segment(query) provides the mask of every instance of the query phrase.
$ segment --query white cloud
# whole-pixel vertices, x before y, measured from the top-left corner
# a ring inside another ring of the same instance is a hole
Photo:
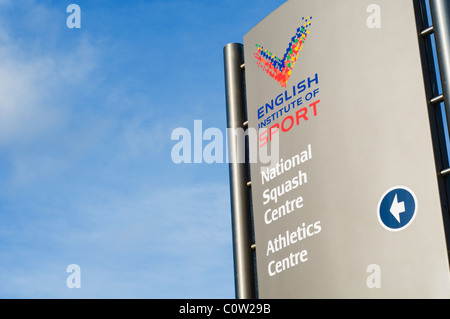
[[[92,188],[82,198],[74,197],[64,204],[66,211],[58,211],[58,205],[36,206],[34,216],[29,214],[15,227],[0,226],[0,230],[9,233],[8,249],[0,249],[0,280],[3,284],[0,288],[0,296],[16,296],[54,298],[68,297],[99,298],[233,298],[233,273],[231,243],[231,226],[228,199],[228,186],[221,184],[211,183],[207,184],[193,184],[188,188],[182,186],[155,188],[143,188],[127,194],[109,189]],[[80,264],[82,288],[74,292],[65,287],[65,267],[72,263]]]
[[[2,27],[2,14],[0,10],[0,149],[9,167],[0,172],[0,273],[0,296],[55,297],[192,297],[233,297],[232,263],[228,188],[225,181],[206,184],[200,181],[207,173],[189,179],[190,171],[178,180],[170,156],[170,131],[181,123],[192,126],[193,114],[202,111],[193,95],[180,100],[176,89],[159,101],[166,101],[164,105],[154,100],[163,95],[160,91],[149,92],[154,83],[130,70],[123,70],[124,76],[108,77],[108,64],[122,57],[97,45],[97,40],[89,37],[87,28],[79,30],[85,34],[67,40],[58,28],[65,28],[65,24],[55,26],[54,13],[41,4],[38,11],[32,11],[37,1],[24,1],[19,8],[29,7],[24,19],[29,25],[16,24],[26,37],[16,37],[14,28]],[[82,270],[82,287],[79,292],[65,288],[66,266],[72,263],[79,264]],[[217,292],[207,296],[200,295],[202,291]],[[44,27],[50,20],[53,26]],[[33,25],[41,29],[33,31]],[[98,92],[95,85],[102,86]]]
[[[4,11],[0,14],[0,151],[8,150],[8,157],[12,162],[12,181],[8,188],[18,183],[24,185],[35,179],[50,176],[69,168],[72,161],[104,133],[106,123],[99,123],[87,131],[77,131],[84,123],[78,124],[73,120],[78,113],[77,96],[85,90],[91,89],[88,81],[98,66],[102,48],[96,46],[87,31],[70,40],[70,47],[65,46],[59,47],[57,43],[65,43],[64,34],[65,23],[56,28],[55,23],[65,11],[60,12],[33,1],[21,2],[13,5],[17,11],[10,17]],[[28,25],[24,27],[13,19],[23,20]],[[84,119],[88,125],[92,123],[92,115],[90,119]],[[40,34],[34,30],[39,25]],[[26,32],[17,31],[23,27]],[[11,4],[5,1],[1,4]]]
[[[45,87],[44,81],[49,75],[47,71],[52,65],[51,61],[43,59],[39,59],[29,62],[21,62],[14,58],[15,55],[13,50],[2,47],[0,50],[0,58],[2,62],[0,68],[0,145],[9,142],[18,142],[26,136],[36,134],[39,130],[44,130],[50,126],[57,120],[58,115],[45,104],[45,98],[46,92],[41,92]]]
[[[94,47],[87,35],[81,37],[72,43],[72,50],[60,49],[52,43],[49,39],[62,37],[61,31],[54,27],[50,21],[54,21],[58,17],[53,10],[29,1],[28,4],[20,7],[21,13],[26,17],[21,19],[29,24],[27,28],[32,29],[38,26],[48,31],[41,40],[32,34],[27,37],[12,35],[12,27],[6,28],[4,23],[11,22],[12,17],[5,20],[5,15],[0,16],[0,140],[0,146],[7,144],[16,143],[35,139],[44,134],[51,132],[57,127],[61,127],[66,120],[68,103],[71,103],[65,98],[71,86],[84,84],[98,62],[98,49]],[[53,27],[44,28],[44,22]],[[0,4],[9,4],[9,1],[2,1]],[[50,20],[46,22],[42,16]],[[39,19],[34,24],[33,19]]]

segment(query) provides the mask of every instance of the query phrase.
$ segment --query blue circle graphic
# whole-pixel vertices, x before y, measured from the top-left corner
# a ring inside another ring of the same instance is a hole
[[[417,202],[415,194],[409,189],[403,186],[397,186],[386,191],[381,198],[378,207],[378,217],[379,221],[384,228],[391,231],[399,231],[407,227],[414,220],[417,210]]]

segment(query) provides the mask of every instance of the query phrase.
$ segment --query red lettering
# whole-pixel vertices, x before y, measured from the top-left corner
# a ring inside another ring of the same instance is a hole
[[[277,132],[278,132],[279,128],[279,124],[278,123],[274,125],[269,128],[269,138],[270,142],[272,140],[272,136]],[[276,129],[273,133],[272,131],[275,127]]]
[[[314,102],[309,105],[310,108],[312,105],[314,112],[314,116],[317,116],[317,104],[321,101],[319,100],[318,100]]]
[[[289,115],[284,118],[281,123],[281,131],[286,132],[290,131],[294,125],[294,121],[296,125],[300,125],[300,120],[308,121],[309,119],[307,115],[309,110],[308,107],[303,107],[295,112],[295,120],[293,115]],[[259,137],[260,142],[260,147],[264,146],[270,141],[272,141],[272,136],[280,130],[280,124],[276,123],[269,128],[269,133],[267,133],[267,129],[263,130]],[[321,102],[318,100],[308,105],[313,111],[313,116],[317,116],[318,112],[317,111],[317,105]]]
[[[260,148],[267,144],[268,140],[267,135],[267,129],[264,129],[262,133],[259,136],[259,138],[260,142],[264,142],[265,143],[260,144]],[[264,138],[263,135],[266,135]]]
[[[288,116],[283,120],[281,124],[281,128],[283,132],[286,132],[290,130],[294,124],[294,120],[293,116],[289,115],[291,116]],[[285,125],[286,120],[287,120],[290,119],[291,123],[289,127],[286,130],[284,123]]]
[[[305,107],[301,109],[296,112],[296,124],[299,125],[299,122],[302,117],[305,121],[308,121],[308,117],[306,115],[308,111],[309,110]],[[300,114],[301,113],[303,114]]]

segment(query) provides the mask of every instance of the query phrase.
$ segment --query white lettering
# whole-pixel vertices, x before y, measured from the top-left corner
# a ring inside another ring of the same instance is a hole
[[[379,5],[375,4],[370,4],[367,8],[367,13],[371,13],[372,14],[368,16],[366,23],[368,28],[371,29],[377,28],[377,29],[381,28],[381,8]]]
[[[283,259],[278,261],[272,260],[268,265],[268,272],[270,276],[273,276],[284,271],[289,268],[297,266],[298,264],[306,262],[308,259],[307,254],[307,250],[303,250],[301,252],[297,252],[296,254],[290,253],[289,257],[287,257]]]
[[[81,10],[79,5],[74,4],[71,4],[67,7],[66,12],[68,13],[72,13],[67,17],[66,24],[69,29],[70,28],[81,28]]]
[[[379,265],[375,264],[371,264],[367,266],[366,272],[371,274],[367,277],[366,283],[367,287],[371,289],[376,288],[381,288],[381,268]]]
[[[265,212],[264,216],[265,224],[269,224],[295,211],[295,209],[299,209],[303,207],[303,198],[304,197],[300,196],[293,200],[288,200],[281,206],[276,209],[273,210],[269,209]]]
[[[75,264],[71,264],[67,266],[66,271],[66,272],[71,273],[67,278],[66,283],[67,287],[71,289],[74,288],[81,288],[81,270],[79,265]]]
[[[312,153],[311,144],[309,144],[307,149],[286,160],[282,159],[273,166],[261,170],[262,184],[270,181],[274,179],[288,171],[311,159],[312,157]]]
[[[274,253],[279,251],[306,238],[313,236],[320,233],[321,231],[320,221],[317,222],[307,225],[303,223],[296,229],[292,231],[286,230],[286,232],[278,234],[279,235],[272,240],[269,240],[267,245],[266,256],[269,256],[270,253]]]
[[[271,200],[276,203],[278,202],[278,198],[294,189],[307,183],[307,173],[300,170],[297,175],[290,180],[288,180],[284,183],[271,189],[266,189],[263,193],[264,200],[263,203],[265,206]]]

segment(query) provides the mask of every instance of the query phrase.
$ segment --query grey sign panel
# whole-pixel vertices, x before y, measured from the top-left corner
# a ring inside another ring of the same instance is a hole
[[[428,298],[450,297],[449,268],[421,64],[413,4],[411,0],[351,0],[331,1],[327,0],[301,1],[290,0],[251,30],[244,38],[248,117],[249,127],[258,129],[258,150],[270,147],[279,138],[279,156],[267,164],[260,161],[251,164],[252,188],[259,298]]]

